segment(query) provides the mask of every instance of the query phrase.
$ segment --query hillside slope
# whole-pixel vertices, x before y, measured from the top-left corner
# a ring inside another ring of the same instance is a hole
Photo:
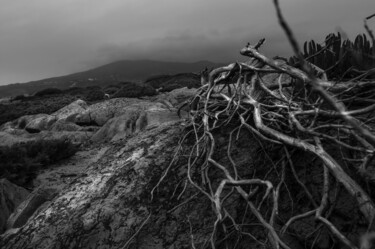
[[[105,65],[86,71],[63,76],[44,79],[21,84],[20,83],[0,86],[0,98],[3,97],[14,96],[22,94],[31,94],[46,88],[56,88],[65,89],[71,87],[84,87],[96,85],[107,85],[123,81],[142,81],[150,77],[158,75],[165,75],[183,73],[199,72],[206,67],[210,68],[222,65],[207,61],[201,61],[193,63],[167,62],[144,60],[134,61],[124,60],[115,62]]]

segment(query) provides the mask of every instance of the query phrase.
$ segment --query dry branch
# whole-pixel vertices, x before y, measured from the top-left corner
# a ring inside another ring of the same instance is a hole
[[[240,234],[236,241],[236,245],[245,237],[262,246],[267,244],[275,248],[293,248],[287,235],[289,230],[294,230],[293,226],[302,220],[312,219],[320,223],[304,240],[316,233],[316,237],[309,242],[311,247],[315,246],[321,235],[329,231],[335,243],[339,243],[349,248],[356,248],[357,241],[350,237],[335,220],[330,219],[337,209],[337,200],[346,196],[355,202],[355,211],[359,213],[362,223],[365,223],[367,234],[373,234],[375,212],[374,195],[370,191],[372,184],[367,178],[373,178],[375,151],[375,105],[373,99],[375,95],[375,81],[359,81],[362,77],[340,82],[329,81],[323,72],[303,58],[294,35],[282,15],[278,1],[274,0],[279,21],[287,36],[302,67],[298,68],[283,61],[268,58],[258,51],[266,40],[262,39],[255,45],[248,44],[239,52],[249,59],[244,63],[237,62],[203,73],[202,86],[189,104],[191,108],[191,125],[179,146],[192,137],[193,143],[187,165],[187,177],[191,185],[211,201],[216,218],[211,235],[211,247],[215,248],[223,241],[228,240],[236,233]],[[257,165],[242,166],[232,155],[235,150],[235,144],[246,129],[249,142],[257,142],[265,161],[272,162],[262,164],[259,171]],[[314,170],[320,174],[310,176],[301,175],[302,167],[306,171],[308,167],[295,162],[294,154],[301,154],[313,158],[313,162],[305,162]],[[246,206],[241,218],[228,207],[232,198],[241,198]],[[261,227],[262,235],[255,235],[251,229],[247,229],[249,221]],[[271,149],[286,152],[276,160],[269,155]],[[290,209],[282,208],[282,196],[290,196]],[[217,149],[217,140],[222,139],[228,143],[222,151]],[[299,199],[290,192],[296,192],[308,200],[299,205]],[[319,185],[313,186],[307,184],[310,178],[318,178]],[[224,231],[224,240],[217,240],[219,231]],[[364,249],[369,243],[366,239],[362,244]],[[365,26],[371,36],[366,22],[371,16],[365,20]],[[224,225],[229,219],[231,226]],[[157,185],[165,178],[167,171]],[[371,70],[363,73],[368,76]],[[320,70],[319,76],[313,73]],[[221,130],[229,131],[222,135]],[[258,172],[266,169],[267,173]],[[252,174],[243,174],[247,171]]]

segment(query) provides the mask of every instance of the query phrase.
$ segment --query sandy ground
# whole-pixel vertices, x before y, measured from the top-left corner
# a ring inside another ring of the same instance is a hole
[[[86,148],[77,152],[74,156],[59,163],[52,165],[47,169],[42,170],[37,177],[33,182],[34,187],[36,188],[40,187],[45,188],[52,188],[58,191],[60,190],[75,179],[79,177],[85,176],[87,168],[92,164],[98,161],[102,157],[109,147],[105,146],[106,147]]]

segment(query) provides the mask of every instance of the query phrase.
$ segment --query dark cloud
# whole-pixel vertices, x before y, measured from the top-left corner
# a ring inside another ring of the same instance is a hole
[[[177,61],[185,61],[208,60],[226,62],[242,59],[238,51],[248,42],[255,42],[264,36],[268,41],[262,49],[269,56],[279,55],[286,56],[291,54],[291,49],[277,21],[271,0],[238,0],[234,1],[220,0],[161,0],[157,1],[145,0],[113,0],[109,1],[83,0],[73,0],[55,1],[45,0],[25,1],[3,0],[0,12],[0,84],[23,82],[85,70],[95,66],[121,59],[147,59]],[[375,4],[373,0],[282,0],[281,4],[284,14],[300,42],[311,39],[323,42],[325,35],[338,29],[345,31],[350,38],[363,31],[363,18],[375,12]]]

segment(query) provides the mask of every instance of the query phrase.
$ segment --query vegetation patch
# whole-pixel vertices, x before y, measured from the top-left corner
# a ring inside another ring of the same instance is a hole
[[[56,111],[62,108],[76,100],[78,100],[76,96],[65,94],[59,95],[47,95],[42,97],[34,96],[30,98],[29,97],[23,100],[17,101],[12,102],[8,104],[0,104],[0,125],[18,118],[25,115],[31,115],[44,113],[45,114],[51,114]]]
[[[200,75],[192,73],[180,73],[182,74],[170,75],[165,75],[155,76],[150,78],[145,81],[145,83],[150,85],[154,88],[159,90],[161,92],[169,92],[175,89],[181,88],[185,87],[192,88],[200,87],[201,83],[200,82]]]
[[[50,165],[72,156],[78,151],[78,147],[68,140],[39,140],[10,146],[0,146],[0,178],[6,178],[19,186],[30,187],[31,181],[36,177],[38,169],[44,168]]]
[[[121,89],[116,92],[112,97],[115,98],[125,97],[130,98],[135,98],[145,96],[152,96],[157,94],[156,90],[151,86],[146,84],[138,84],[130,82],[126,82],[121,84],[122,85]]]

